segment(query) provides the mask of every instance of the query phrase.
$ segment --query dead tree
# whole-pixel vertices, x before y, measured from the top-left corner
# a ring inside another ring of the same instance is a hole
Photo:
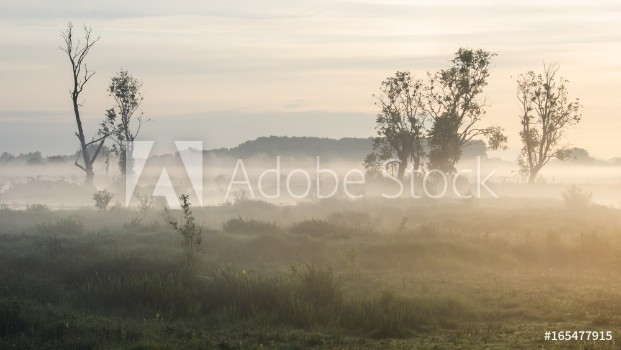
[[[73,27],[73,23],[67,23],[67,29],[60,34],[64,40],[64,46],[60,47],[62,51],[66,53],[71,64],[73,79],[73,87],[70,92],[77,128],[75,134],[79,140],[80,144],[80,151],[83,160],[83,164],[79,164],[76,158],[75,165],[84,171],[86,175],[85,185],[92,187],[94,175],[93,166],[94,162],[99,154],[108,135],[104,134],[87,142],[84,131],[80,114],[80,109],[82,105],[79,101],[79,97],[88,81],[92,78],[95,73],[93,70],[89,71],[85,60],[91,49],[100,38],[93,38],[91,35],[91,29],[84,25],[84,34],[82,39],[78,39],[74,38]],[[92,145],[96,145],[92,154],[88,147]]]

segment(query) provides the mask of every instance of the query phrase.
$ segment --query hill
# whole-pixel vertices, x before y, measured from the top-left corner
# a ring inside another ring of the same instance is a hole
[[[373,138],[346,138],[336,139],[313,137],[302,137],[271,136],[267,137],[260,137],[254,140],[247,141],[233,148],[223,148],[205,151],[205,155],[211,155],[226,156],[236,158],[246,158],[259,155],[293,157],[312,157],[319,156],[326,159],[361,160],[372,151]],[[476,140],[464,149],[463,159],[472,158],[478,156],[486,157],[486,147],[484,141]]]

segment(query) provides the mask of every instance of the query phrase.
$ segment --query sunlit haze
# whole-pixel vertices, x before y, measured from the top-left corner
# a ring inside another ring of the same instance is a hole
[[[620,93],[621,5],[613,1],[319,1],[105,1],[25,1],[0,3],[0,81],[0,150],[16,153],[40,150],[45,154],[72,153],[79,147],[73,135],[74,123],[69,92],[71,81],[70,65],[59,47],[62,41],[60,34],[67,22],[90,26],[101,38],[88,58],[88,65],[97,72],[83,93],[87,137],[91,137],[112,100],[105,91],[110,77],[123,67],[143,82],[145,99],[141,110],[153,121],[145,126],[142,139],[175,140],[203,140],[207,148],[234,146],[248,139],[270,135],[344,137],[374,137],[374,117],[377,111],[372,97],[383,79],[399,70],[408,70],[423,78],[426,72],[448,67],[450,58],[459,47],[482,48],[497,53],[486,94],[489,107],[485,123],[502,125],[507,131],[509,150],[491,154],[514,161],[519,147],[515,75],[528,70],[540,71],[544,62],[560,63],[560,74],[568,79],[571,96],[580,98],[584,106],[582,123],[567,133],[573,145],[587,149],[591,154],[604,159],[620,156],[616,99]]]

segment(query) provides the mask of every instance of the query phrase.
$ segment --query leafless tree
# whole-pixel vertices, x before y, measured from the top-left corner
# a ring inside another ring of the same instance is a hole
[[[72,66],[73,87],[70,92],[77,128],[75,134],[79,140],[80,144],[80,153],[82,156],[83,164],[79,164],[76,158],[75,165],[84,171],[86,175],[85,185],[92,187],[94,175],[93,166],[94,162],[101,150],[108,135],[100,135],[87,142],[81,118],[80,111],[82,105],[79,100],[81,94],[85,86],[95,73],[93,70],[89,70],[85,61],[91,49],[100,38],[93,38],[91,28],[84,26],[84,31],[83,38],[74,38],[73,23],[68,23],[66,30],[60,34],[64,40],[64,45],[60,47],[62,51],[66,53]],[[92,150],[90,145],[96,145]]]

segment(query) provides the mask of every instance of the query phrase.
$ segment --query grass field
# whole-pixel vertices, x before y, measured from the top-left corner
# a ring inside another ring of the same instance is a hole
[[[570,206],[555,200],[492,199],[475,201],[377,200],[346,201],[332,200],[304,203],[293,206],[274,206],[263,202],[243,201],[229,205],[194,209],[195,222],[202,229],[200,249],[194,266],[188,264],[180,235],[170,226],[163,210],[155,207],[140,212],[116,207],[104,212],[89,209],[52,211],[41,205],[19,211],[0,208],[0,349],[353,349],[514,349],[618,349],[621,333],[621,216],[618,210],[588,205]],[[613,331],[613,341],[544,341],[544,331]],[[170,214],[182,222],[181,212]]]

